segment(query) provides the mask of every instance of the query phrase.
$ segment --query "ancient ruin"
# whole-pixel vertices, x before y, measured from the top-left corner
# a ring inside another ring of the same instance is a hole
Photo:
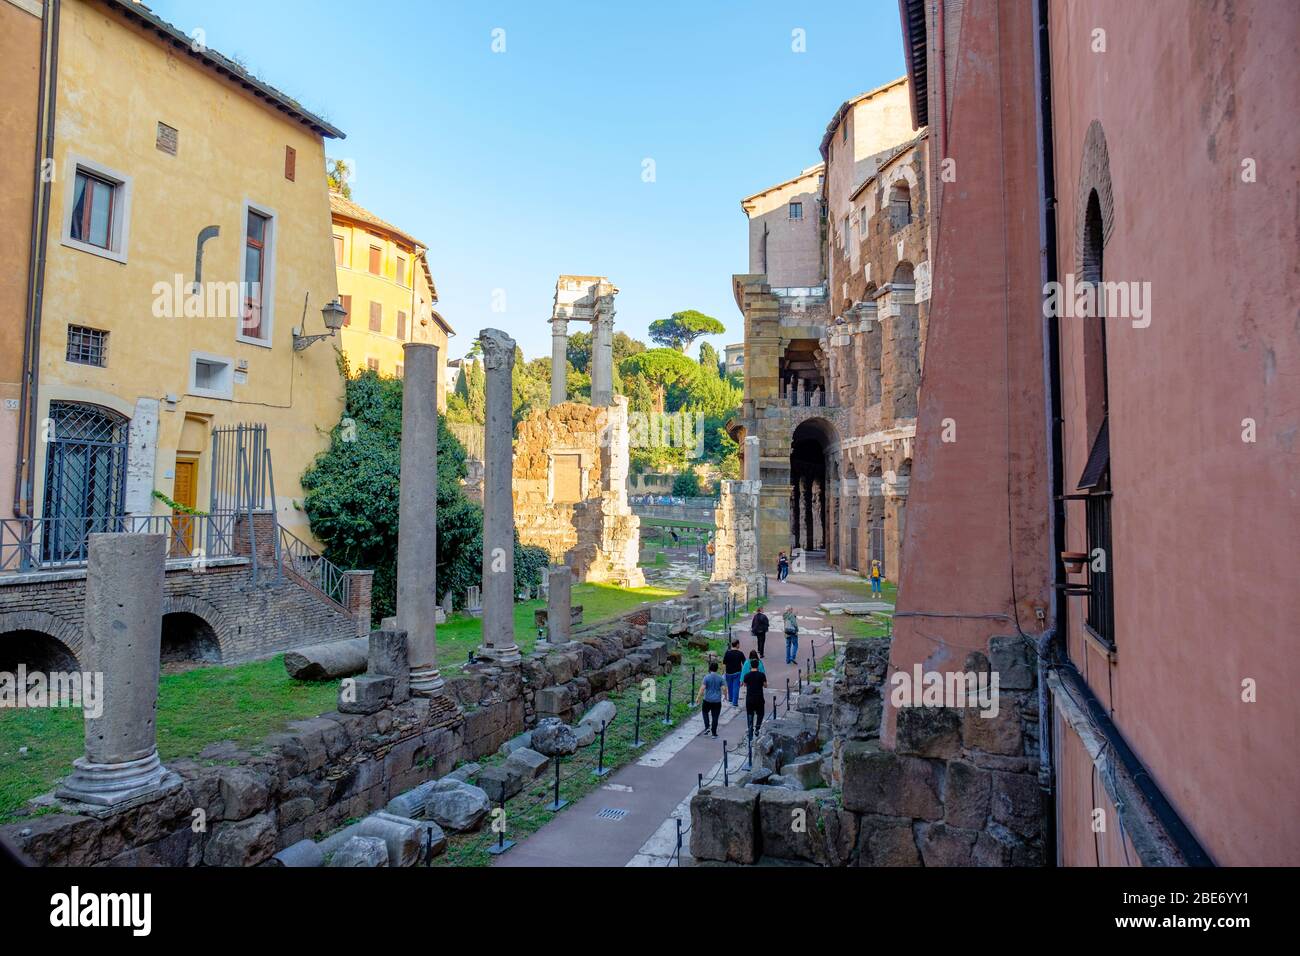
[[[628,400],[612,394],[612,334],[616,288],[604,277],[564,275],[557,282],[553,315],[551,408],[535,411],[519,425],[515,450],[513,479],[515,520],[521,543],[545,547],[553,561],[568,563],[577,581],[643,587],[645,578],[639,567],[640,520],[630,509],[627,497],[629,451]],[[568,402],[566,390],[568,323],[574,320],[592,322],[592,403]]]

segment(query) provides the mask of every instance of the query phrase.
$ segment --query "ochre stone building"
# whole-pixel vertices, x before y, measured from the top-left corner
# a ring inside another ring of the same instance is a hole
[[[750,274],[734,276],[735,299],[745,319],[745,402],[733,436],[757,437],[744,450],[761,458],[754,476],[760,480],[757,561],[770,570],[779,551],[823,554],[829,565],[866,573],[873,558],[882,562],[887,577],[898,578],[928,309],[930,256],[927,223],[927,137],[912,128],[906,79],[900,79],[845,102],[834,114],[819,148],[825,162],[741,202],[750,223]]]

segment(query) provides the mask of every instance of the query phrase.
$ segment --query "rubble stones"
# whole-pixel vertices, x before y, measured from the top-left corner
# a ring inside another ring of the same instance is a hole
[[[389,862],[387,845],[383,839],[371,836],[355,836],[348,839],[334,854],[329,863],[329,867],[386,867]]]
[[[746,864],[756,863],[758,855],[757,841],[758,833],[757,814],[758,792],[749,788],[723,787],[699,791],[690,800],[691,815],[690,850],[694,859]]]

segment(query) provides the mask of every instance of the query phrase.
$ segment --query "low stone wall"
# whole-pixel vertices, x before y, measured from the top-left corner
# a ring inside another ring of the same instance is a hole
[[[449,695],[435,703],[416,697],[369,715],[332,713],[292,723],[250,752],[228,743],[210,746],[196,759],[169,762],[183,786],[159,800],[102,818],[55,812],[5,826],[2,833],[38,865],[87,865],[250,866],[265,863],[273,854],[304,839],[314,839],[353,819],[384,808],[393,797],[450,771],[458,763],[491,753],[547,715],[572,718],[634,681],[668,671],[672,656],[666,642],[646,640],[642,613],[576,634],[575,642],[529,658],[518,668],[475,665],[447,681]]]
[[[964,664],[968,672],[997,672],[1001,683],[997,717],[983,717],[972,708],[912,707],[899,709],[894,750],[884,749],[879,740],[889,660],[889,638],[849,640],[836,673],[799,698],[796,709],[772,722],[756,745],[756,771],[738,776],[731,787],[706,789],[692,798],[692,854],[698,859],[750,864],[764,857],[835,866],[1036,866],[1044,862],[1037,778],[1037,720],[1034,672],[1026,645],[1017,637],[993,638],[987,655],[976,651]]]

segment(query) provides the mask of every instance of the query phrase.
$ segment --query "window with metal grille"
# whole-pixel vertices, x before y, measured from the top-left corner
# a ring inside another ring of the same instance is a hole
[[[1085,499],[1087,533],[1089,590],[1087,605],[1086,625],[1104,642],[1113,647],[1115,642],[1114,619],[1113,571],[1111,549],[1111,493],[1107,491],[1094,491]]]
[[[105,368],[107,359],[107,346],[108,332],[87,327],[69,326],[66,353],[66,360],[73,363],[90,365]]]

